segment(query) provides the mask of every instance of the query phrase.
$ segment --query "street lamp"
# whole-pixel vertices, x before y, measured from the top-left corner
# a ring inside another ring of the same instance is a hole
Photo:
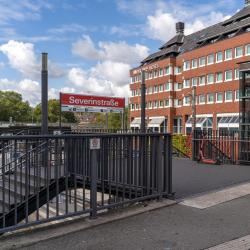
[[[142,68],[141,70],[141,133],[145,133],[146,131],[145,117],[146,103],[146,91],[145,76],[145,72]]]

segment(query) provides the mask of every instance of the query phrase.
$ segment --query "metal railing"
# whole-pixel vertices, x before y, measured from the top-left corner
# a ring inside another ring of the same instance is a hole
[[[95,218],[99,212],[145,200],[158,199],[172,195],[172,163],[171,134],[127,134],[86,134],[43,136],[16,136],[0,137],[0,142],[3,146],[10,141],[14,142],[14,152],[21,151],[19,157],[13,157],[11,162],[5,163],[6,151],[4,146],[1,152],[0,204],[0,233],[36,224],[83,214]],[[100,139],[100,149],[90,150],[90,141],[93,137]]]
[[[217,130],[196,130],[194,138],[194,151],[195,151],[194,155],[196,160],[200,160],[202,154],[204,158],[211,159],[218,162],[226,164],[250,164],[250,133],[244,133],[241,131]]]

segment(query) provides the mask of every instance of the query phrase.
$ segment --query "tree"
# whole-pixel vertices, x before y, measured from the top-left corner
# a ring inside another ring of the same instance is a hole
[[[31,121],[32,113],[32,109],[29,104],[29,103],[22,100],[22,95],[16,92],[12,91],[0,91],[0,120],[3,121],[9,121],[11,116],[13,121],[20,122],[24,122]]]
[[[60,116],[60,104],[59,100],[55,99],[50,99],[48,102],[48,118],[49,122],[54,123],[59,122]],[[73,112],[62,112],[62,122],[73,123],[77,122],[77,120]],[[34,115],[36,122],[40,122],[41,120],[41,104],[38,104],[34,109]]]

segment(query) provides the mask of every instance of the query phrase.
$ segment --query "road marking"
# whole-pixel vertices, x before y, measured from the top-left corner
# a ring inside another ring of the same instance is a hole
[[[213,192],[196,197],[184,199],[180,204],[200,209],[205,209],[216,205],[236,199],[250,194],[250,183],[245,183],[247,184],[243,184],[232,187],[226,188],[222,190]]]
[[[250,248],[250,235],[230,241],[224,243],[207,249],[205,250],[237,250],[249,250]]]

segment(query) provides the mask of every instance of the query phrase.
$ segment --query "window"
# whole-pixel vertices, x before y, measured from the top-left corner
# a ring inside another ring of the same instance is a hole
[[[163,84],[159,85],[158,90],[160,91],[158,92],[163,92],[163,85],[161,85]]]
[[[214,63],[214,56],[215,55],[212,54],[208,55],[207,60],[207,64],[209,65]]]
[[[223,73],[221,72],[217,72],[216,75],[216,83],[222,82],[223,80]]]
[[[233,92],[231,91],[226,91],[225,94],[225,102],[229,102],[232,101],[233,97]]]
[[[217,52],[216,55],[216,62],[218,63],[223,61],[223,54],[220,50],[220,52]]]
[[[205,95],[199,95],[199,104],[205,104],[206,99]]]
[[[250,44],[248,44],[249,45],[246,45],[245,50],[246,52],[245,51],[246,55],[250,55]]]
[[[239,78],[239,73],[240,75],[239,70],[240,69],[235,69],[235,80],[238,80]]]
[[[227,49],[225,52],[225,60],[229,60],[232,59],[232,49]]]
[[[189,106],[190,104],[190,100],[191,102],[190,97],[191,96],[185,96],[184,98],[183,105],[185,106]]]
[[[149,109],[152,109],[152,103],[153,102],[149,101],[148,106]]]
[[[238,58],[243,56],[243,48],[241,47],[236,47],[235,50],[235,58]]]
[[[182,89],[182,84],[180,83],[175,83],[174,86],[174,90],[177,91]]]
[[[208,74],[207,77],[207,84],[213,84],[214,82],[214,74]]]
[[[162,108],[163,108],[164,104],[164,102],[165,101],[161,100],[159,102],[159,107]]]
[[[167,83],[165,83],[165,87],[164,90],[167,91],[171,91],[171,83],[169,82]]]
[[[199,58],[199,67],[202,67],[206,65],[206,57],[203,57]]]
[[[205,85],[206,79],[206,77],[204,76],[200,76],[199,79],[199,84],[200,86]]]
[[[189,88],[190,86],[190,80],[189,79],[185,79],[183,82],[183,88]]]
[[[130,106],[132,111],[133,109],[134,111],[135,106],[136,105],[132,104]]]
[[[166,99],[165,102],[165,107],[169,107],[170,105],[170,103],[169,99]]]
[[[181,73],[181,67],[175,67],[175,75],[177,75]]]
[[[198,66],[198,60],[197,59],[193,59],[192,62],[192,69],[199,67]]]
[[[183,67],[184,72],[185,71],[190,69],[190,62],[189,61],[185,61]]]
[[[225,72],[225,81],[232,81],[233,75],[232,70],[229,70]]]
[[[157,108],[158,106],[158,101],[154,101],[154,108]]]
[[[153,87],[149,86],[151,87],[148,87],[148,94],[152,94],[153,90]]]
[[[174,107],[180,107],[182,104],[182,100],[180,99],[174,99]]]
[[[218,103],[222,103],[223,101],[223,94],[224,93],[220,92],[216,94],[216,102]]]
[[[192,83],[192,86],[197,86],[198,82],[198,78],[196,77],[191,79]]]
[[[215,94],[211,93],[207,95],[207,103],[211,104],[214,103],[214,95]]]
[[[154,70],[154,78],[157,78],[158,76],[158,70]]]
[[[159,76],[163,76],[163,69],[159,69]]]
[[[157,93],[158,91],[158,86],[154,86],[154,88],[153,93]]]
[[[170,67],[171,66],[167,66],[165,69],[165,75],[170,75],[171,72]]]
[[[239,99],[239,90],[236,90],[235,93],[235,101],[238,101]]]

